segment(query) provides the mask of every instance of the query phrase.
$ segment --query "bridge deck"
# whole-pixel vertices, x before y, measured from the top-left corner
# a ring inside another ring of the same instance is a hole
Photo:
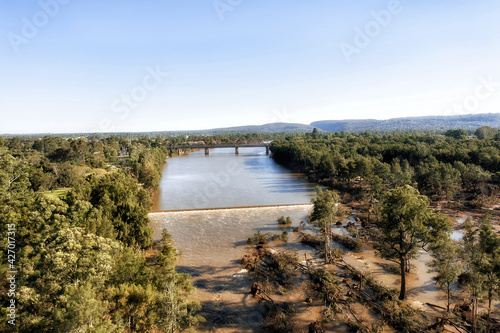
[[[259,147],[270,147],[270,143],[260,143],[256,144],[238,144],[240,145],[234,144],[211,144],[203,145],[199,144],[187,145],[179,145],[169,146],[166,148],[173,149],[184,149],[189,148],[193,149],[216,148],[232,148]]]

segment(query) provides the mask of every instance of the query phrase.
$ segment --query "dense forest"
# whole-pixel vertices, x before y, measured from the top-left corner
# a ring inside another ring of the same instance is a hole
[[[376,131],[382,132],[421,131],[436,131],[443,132],[450,129],[463,129],[472,131],[483,126],[500,127],[500,114],[495,113],[489,114],[473,114],[446,116],[432,116],[395,118],[383,120],[369,119],[335,120],[331,120],[317,121],[309,124],[322,130],[332,132],[336,132],[345,131],[349,132]]]
[[[302,135],[295,133],[200,136],[123,137],[119,136],[67,138],[49,136],[0,138],[0,233],[3,250],[0,267],[2,315],[14,322],[2,321],[0,330],[7,332],[174,332],[192,328],[205,319],[199,315],[200,305],[195,299],[189,275],[175,272],[177,253],[170,235],[164,231],[161,241],[153,241],[148,215],[152,208],[152,196],[159,188],[162,167],[168,157],[178,153],[169,147],[182,143],[247,143],[273,140],[271,150],[274,160],[292,169],[306,173],[310,180],[324,185],[327,189],[318,189],[310,222],[317,227],[318,237],[302,234],[303,243],[320,249],[319,253],[329,262],[343,255],[330,246],[334,241],[349,249],[359,250],[361,239],[374,245],[380,256],[398,262],[401,284],[399,294],[380,304],[382,312],[397,313],[399,317],[384,317],[391,326],[417,332],[422,327],[414,313],[402,305],[406,295],[406,278],[418,249],[424,248],[433,254],[432,266],[438,273],[437,282],[448,294],[448,312],[454,300],[456,282],[473,297],[486,300],[487,315],[479,318],[477,305],[472,309],[475,317],[464,319],[477,331],[497,328],[491,320],[492,303],[498,296],[500,281],[500,239],[486,211],[494,212],[500,193],[500,135],[498,129],[483,127],[475,131],[449,130],[443,134],[421,133],[327,133],[316,130]],[[299,263],[295,258],[274,256],[271,250],[263,250],[261,235],[255,242],[257,251],[247,265],[255,271],[282,274],[276,279],[287,288]],[[450,240],[450,221],[434,208],[438,206],[459,210],[474,210],[483,215],[481,219],[465,223],[462,242]],[[325,304],[330,307],[340,295],[341,283],[335,276],[323,271],[311,271],[307,273]],[[338,203],[349,204],[359,210],[363,229],[353,231],[352,236],[334,236],[327,230],[344,213]],[[385,297],[386,291],[371,280],[368,285],[376,297]],[[274,306],[273,318],[286,314],[288,310]],[[283,217],[278,224],[291,225],[290,219]],[[287,328],[275,329],[268,325],[270,331],[287,332]],[[285,240],[288,236],[285,231],[280,237]],[[269,271],[273,264],[277,272]]]
[[[161,241],[154,243],[148,215],[152,208],[152,196],[158,190],[163,166],[168,156],[174,156],[180,152],[169,147],[192,142],[221,143],[249,143],[272,139],[277,136],[253,133],[241,135],[227,134],[208,137],[204,135],[149,136],[127,135],[74,137],[44,136],[0,137],[0,232],[3,251],[0,267],[2,316],[11,320],[1,322],[0,330],[7,332],[173,332],[192,327],[204,319],[198,315],[199,305],[191,296],[194,290],[190,282],[190,275],[175,272],[177,253],[169,233],[164,233]]]
[[[193,326],[201,319],[196,313],[200,305],[186,298],[194,291],[188,275],[175,273],[176,253],[171,237],[165,232],[160,243],[154,244],[147,214],[152,206],[151,194],[158,188],[161,168],[170,151],[166,147],[171,140],[105,138],[101,140],[67,139],[56,137],[45,137],[38,139],[22,138],[0,139],[0,230],[3,249],[0,274],[2,282],[2,317],[9,319],[1,322],[1,330],[7,332],[171,332]],[[154,252],[155,256],[147,256],[147,248]]]
[[[500,180],[500,138],[496,129],[484,127],[477,130],[475,138],[470,140],[465,130],[449,130],[444,135],[430,134],[413,134],[397,133],[382,135],[366,132],[359,134],[349,134],[345,132],[329,133],[320,133],[316,131],[303,137],[291,137],[285,140],[274,140],[271,148],[272,156],[277,162],[308,174],[311,180],[342,189],[357,190],[367,195],[378,194],[385,189],[408,184],[414,186],[424,194],[434,199],[451,199],[460,197],[466,199],[465,204],[477,207],[497,197]]]

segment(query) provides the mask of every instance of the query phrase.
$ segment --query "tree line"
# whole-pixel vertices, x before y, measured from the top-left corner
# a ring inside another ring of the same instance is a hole
[[[469,205],[479,208],[497,195],[500,181],[500,141],[498,136],[494,139],[484,139],[456,136],[453,130],[445,135],[418,133],[420,134],[398,133],[382,135],[368,132],[357,134],[349,134],[344,132],[332,133],[320,133],[316,131],[304,136],[286,138],[273,141],[271,147],[272,157],[279,163],[308,174],[311,180],[335,187],[357,189],[366,193],[377,193],[386,188],[393,188],[408,184],[418,188],[420,192],[434,199],[456,199],[459,194]]]

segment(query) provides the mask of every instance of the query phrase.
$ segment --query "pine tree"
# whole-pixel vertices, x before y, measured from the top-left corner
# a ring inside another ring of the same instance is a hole
[[[377,224],[381,232],[378,247],[381,255],[386,258],[397,260],[400,266],[401,276],[401,285],[399,299],[402,300],[406,298],[406,275],[409,270],[410,265],[410,261],[416,253],[418,248],[447,237],[447,233],[451,230],[451,223],[447,218],[440,214],[436,214],[429,207],[429,200],[426,196],[420,195],[417,190],[407,185],[388,191],[381,203],[380,210],[381,216]]]

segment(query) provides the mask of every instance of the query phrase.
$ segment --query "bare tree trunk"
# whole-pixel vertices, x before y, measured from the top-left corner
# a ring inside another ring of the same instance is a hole
[[[477,324],[476,326],[477,318],[477,297],[475,296],[473,296],[473,311],[472,315],[473,323],[473,333],[476,333],[477,331]]]
[[[488,311],[487,332],[489,333],[491,328],[491,313],[492,295],[493,297],[492,293],[491,286],[488,291]]]
[[[328,244],[329,262],[327,263],[330,263],[332,259],[331,256],[332,240],[331,236],[332,230],[332,219],[331,217],[328,227]]]
[[[405,257],[401,257],[403,258],[400,258],[400,262],[401,280],[400,293],[399,298],[400,300],[404,300],[406,297],[406,262],[407,262]]]
[[[329,225],[328,223],[325,227],[325,237],[326,235],[325,244],[325,263],[328,264],[329,262],[329,248],[330,234]]]
[[[370,203],[368,211],[367,221],[369,225],[371,222],[371,216],[372,208],[372,204]],[[372,201],[370,198],[370,202]]]
[[[332,259],[331,256],[332,238],[331,240],[332,224],[333,217],[331,215],[328,223],[325,227],[325,233],[326,237],[325,244],[325,258],[326,264],[330,263]]]
[[[450,310],[450,287],[451,287],[449,283],[447,286],[447,311],[449,314]]]

